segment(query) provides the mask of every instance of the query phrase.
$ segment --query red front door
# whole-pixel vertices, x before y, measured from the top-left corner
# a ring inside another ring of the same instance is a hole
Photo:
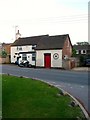
[[[44,67],[46,68],[50,68],[51,66],[51,54],[44,54]]]

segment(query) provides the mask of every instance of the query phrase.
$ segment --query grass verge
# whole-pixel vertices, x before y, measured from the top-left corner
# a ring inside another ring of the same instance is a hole
[[[0,75],[0,119],[2,115],[2,75]]]
[[[85,117],[84,116],[80,108],[78,107],[72,107],[71,108],[70,103],[72,100],[69,96],[59,96],[56,94],[60,93],[60,90],[54,87],[50,86],[49,85],[44,83],[40,81],[30,79],[26,78],[21,78],[13,76],[3,75],[2,76],[2,89],[3,93],[2,100],[3,110],[2,108],[3,113],[3,115],[2,113],[3,118],[76,118],[77,116],[81,118],[81,119]]]

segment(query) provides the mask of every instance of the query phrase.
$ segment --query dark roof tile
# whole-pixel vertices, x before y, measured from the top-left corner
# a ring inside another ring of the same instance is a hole
[[[73,48],[75,48],[77,50],[90,50],[90,45],[74,45]]]
[[[36,50],[40,50],[45,49],[43,50],[48,49],[62,49],[65,41],[67,38],[68,37],[70,41],[69,35],[67,34],[64,35],[60,35],[52,36],[47,35],[37,36],[22,38],[20,38],[13,43],[12,46],[18,46],[31,45],[35,45],[36,44],[37,45]]]
[[[43,35],[41,36],[36,36],[30,37],[20,38],[15,41],[12,45],[13,46],[20,46],[29,45],[33,45],[37,44],[42,37],[47,36],[49,35]]]
[[[66,34],[67,35],[62,35],[50,36],[46,36],[40,39],[40,40],[36,48],[36,50],[45,49],[59,49],[63,48],[64,43],[68,35]]]

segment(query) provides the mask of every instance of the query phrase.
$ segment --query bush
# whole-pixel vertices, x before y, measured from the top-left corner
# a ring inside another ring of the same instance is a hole
[[[79,60],[80,60],[79,64],[80,66],[84,66],[85,59],[84,56],[80,56]]]
[[[5,51],[1,51],[0,54],[1,57],[6,58],[7,54],[7,52]]]

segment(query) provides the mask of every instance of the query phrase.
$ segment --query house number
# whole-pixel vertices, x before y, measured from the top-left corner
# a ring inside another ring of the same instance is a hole
[[[57,53],[56,52],[53,56],[54,59],[58,59],[59,58],[59,54]]]

